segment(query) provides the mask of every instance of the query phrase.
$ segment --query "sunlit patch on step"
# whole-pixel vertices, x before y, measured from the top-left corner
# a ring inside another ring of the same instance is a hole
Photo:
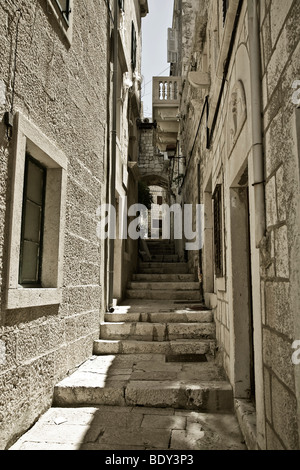
[[[166,358],[166,362],[169,363],[173,362],[174,363],[201,363],[208,362],[205,354],[183,354],[179,355],[167,355]]]

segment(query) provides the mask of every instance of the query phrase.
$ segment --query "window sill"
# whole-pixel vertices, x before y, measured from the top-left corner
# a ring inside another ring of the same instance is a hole
[[[56,305],[62,303],[62,290],[58,288],[18,288],[16,289],[9,289],[7,293],[7,301],[6,308],[9,310],[23,308],[43,306],[50,305]]]

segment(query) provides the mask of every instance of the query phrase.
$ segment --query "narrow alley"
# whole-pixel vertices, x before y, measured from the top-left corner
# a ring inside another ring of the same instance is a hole
[[[300,445],[300,0],[9,0],[0,0],[0,450],[96,450],[122,461],[123,451],[133,460],[136,452],[141,451],[141,466],[151,454],[193,456],[194,462],[176,462],[202,466],[201,451],[266,451],[298,451]]]
[[[151,241],[149,245],[152,261],[140,262],[139,270],[128,287],[126,300],[111,313],[106,314],[105,321],[101,326],[101,339],[94,341],[94,355],[78,367],[76,371],[55,386],[52,407],[10,450],[246,450],[236,417],[233,412],[234,405],[232,389],[216,359],[215,325],[212,311],[206,309],[201,301],[199,285],[188,271],[188,263],[178,262],[174,242],[164,241]]]

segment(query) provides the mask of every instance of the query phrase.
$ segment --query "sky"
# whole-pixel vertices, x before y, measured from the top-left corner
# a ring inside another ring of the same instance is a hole
[[[142,21],[142,73],[143,77],[142,88],[142,99],[144,107],[144,117],[152,117],[152,77],[161,75],[164,76],[169,76],[170,66],[167,62],[167,30],[172,27],[173,8],[174,0],[148,0],[149,13]]]

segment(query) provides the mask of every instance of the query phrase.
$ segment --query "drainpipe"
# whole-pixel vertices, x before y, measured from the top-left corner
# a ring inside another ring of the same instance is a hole
[[[118,0],[114,0],[114,23],[113,46],[113,89],[112,132],[111,170],[110,175],[110,203],[112,207],[116,208],[116,199],[115,195],[116,185],[116,168],[117,126],[117,91],[118,69]],[[113,215],[111,212],[109,221],[111,229],[109,231],[110,234],[109,243],[109,310],[113,310],[113,294],[114,272],[114,239],[112,235],[112,225],[114,222]]]
[[[250,64],[251,96],[252,141],[253,188],[254,192],[255,243],[258,249],[266,233],[265,182],[264,155],[263,141],[262,94],[262,78],[261,61],[260,38],[260,24],[258,11],[259,5],[259,0],[248,0],[248,20],[249,42]],[[256,442],[262,450],[266,447],[265,436],[266,431],[264,403],[262,399],[264,392],[263,363],[261,317],[254,312],[254,339],[255,349],[254,353],[256,392],[257,401],[256,406],[256,429],[257,429]],[[258,298],[258,304],[261,305],[261,298]],[[259,292],[259,281],[257,288]]]
[[[252,144],[253,166],[254,181],[253,185],[254,189],[255,207],[255,233],[256,247],[258,247],[266,232],[265,197],[265,179],[264,164],[263,143],[262,130],[263,126],[262,119],[262,85],[260,38],[258,9],[259,7],[258,0],[248,0],[249,41],[250,55],[251,93],[252,123]]]

